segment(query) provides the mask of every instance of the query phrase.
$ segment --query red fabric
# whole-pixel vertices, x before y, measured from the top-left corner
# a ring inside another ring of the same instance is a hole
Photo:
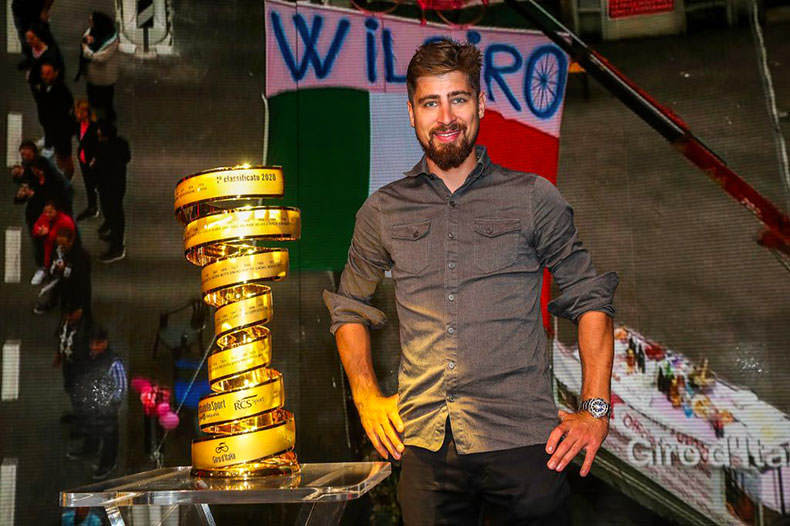
[[[41,226],[47,226],[48,232],[44,237],[43,241],[44,249],[44,264],[45,268],[49,268],[51,261],[51,255],[56,241],[57,233],[61,228],[66,228],[72,231],[76,230],[74,222],[70,216],[60,211],[59,210],[51,223],[43,213],[38,219],[34,225],[33,232],[35,236],[40,237],[38,231]]]
[[[485,116],[481,121],[480,129],[477,142],[487,147],[488,154],[494,162],[501,165],[514,170],[538,174],[547,179],[556,185],[558,164],[559,139],[541,131],[514,120],[506,119],[496,111],[486,110]]]
[[[90,121],[81,121],[80,124],[79,139],[82,140],[90,125]],[[84,150],[80,148],[79,155],[80,160],[83,164],[87,164],[85,156]]]
[[[514,120],[507,119],[495,111],[487,110],[481,122],[477,143],[486,146],[490,158],[496,163],[513,170],[538,174],[556,185],[558,164],[559,142],[558,138]],[[547,307],[550,298],[551,274],[544,269],[544,280],[541,296],[541,305],[543,325],[548,334],[552,333],[551,319]]]

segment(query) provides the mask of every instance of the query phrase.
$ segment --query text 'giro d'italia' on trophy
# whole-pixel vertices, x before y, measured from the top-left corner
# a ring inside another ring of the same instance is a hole
[[[198,408],[199,429],[211,435],[207,438],[194,440],[192,444],[192,474],[200,476],[238,477],[295,473],[300,469],[293,449],[295,442],[294,415],[283,408],[284,396],[282,373],[270,368],[272,352],[270,331],[264,325],[273,317],[272,290],[266,283],[287,277],[289,261],[288,249],[263,246],[268,241],[299,240],[301,228],[300,210],[290,207],[263,205],[264,199],[282,197],[284,190],[282,167],[254,167],[242,166],[213,169],[188,176],[178,182],[175,193],[175,211],[177,219],[184,225],[184,256],[193,264],[200,266],[203,301],[216,308],[214,316],[215,336],[207,361],[209,381],[212,393],[202,398]]]

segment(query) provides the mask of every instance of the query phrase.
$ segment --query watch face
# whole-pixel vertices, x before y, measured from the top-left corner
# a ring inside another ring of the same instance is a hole
[[[602,399],[598,398],[590,401],[589,406],[589,411],[593,416],[598,417],[604,416],[608,410],[608,404]]]

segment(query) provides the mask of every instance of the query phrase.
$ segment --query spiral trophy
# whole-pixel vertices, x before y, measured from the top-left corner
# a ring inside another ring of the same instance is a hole
[[[300,210],[290,207],[262,205],[266,198],[282,197],[284,189],[282,167],[243,167],[218,168],[187,176],[178,182],[175,193],[175,211],[177,219],[185,226],[183,238],[186,259],[200,267],[203,300],[216,309],[214,315],[215,335],[207,361],[209,381],[212,393],[202,398],[198,407],[199,426],[209,437],[192,441],[192,474],[200,476],[231,477],[295,473],[300,469],[294,450],[295,427],[293,414],[283,409],[284,393],[282,374],[270,367],[272,352],[270,331],[264,326],[273,315],[272,294],[267,282],[283,280],[287,275],[289,260],[288,249],[264,246],[267,241],[299,240],[301,228]]]

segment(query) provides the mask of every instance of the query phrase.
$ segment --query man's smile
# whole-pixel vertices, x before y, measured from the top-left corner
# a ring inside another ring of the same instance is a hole
[[[445,143],[450,143],[455,142],[458,137],[462,134],[463,130],[461,127],[454,127],[450,129],[443,129],[437,130],[432,132],[432,136],[436,138],[438,142]]]

